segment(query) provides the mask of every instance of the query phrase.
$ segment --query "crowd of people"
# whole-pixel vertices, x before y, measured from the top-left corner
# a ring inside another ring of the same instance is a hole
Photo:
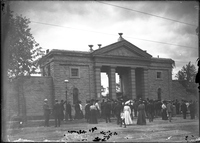
[[[59,127],[62,121],[75,120],[81,119],[85,118],[88,123],[93,124],[98,124],[98,121],[100,118],[105,120],[106,123],[111,122],[111,117],[115,117],[117,121],[117,125],[124,125],[125,129],[127,125],[133,124],[134,117],[137,118],[137,125],[146,125],[147,118],[151,123],[156,118],[160,117],[164,120],[169,120],[170,123],[173,117],[178,114],[182,114],[184,119],[186,119],[186,114],[189,112],[191,119],[195,119],[195,115],[197,114],[197,104],[194,100],[189,102],[185,100],[178,101],[177,99],[172,101],[168,100],[161,101],[161,100],[144,99],[124,100],[122,99],[114,100],[106,98],[100,102],[94,99],[86,101],[86,104],[83,108],[81,101],[78,101],[75,105],[71,105],[71,103],[66,101],[60,100],[62,101],[55,100],[55,104],[51,110],[49,107],[47,98],[44,101],[44,105],[43,105],[45,120],[45,126],[49,126],[49,122],[50,114],[54,115],[55,123],[55,127]],[[74,108],[75,112],[74,116],[72,116],[72,108]],[[85,110],[85,114],[83,114],[83,110]]]

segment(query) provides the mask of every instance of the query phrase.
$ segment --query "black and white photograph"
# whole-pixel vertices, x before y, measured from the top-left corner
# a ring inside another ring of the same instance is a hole
[[[199,33],[199,1],[70,1],[44,1],[40,0],[30,1],[9,1],[1,1],[1,34],[2,84],[1,117],[2,141],[9,142],[125,142],[200,142],[199,123],[200,64]]]

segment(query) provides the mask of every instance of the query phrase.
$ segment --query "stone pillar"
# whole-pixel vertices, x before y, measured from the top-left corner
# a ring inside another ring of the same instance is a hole
[[[168,80],[169,85],[168,83],[169,90],[168,92],[169,96],[169,99],[172,100],[173,98],[171,94],[172,86],[172,70],[170,68],[168,71],[168,78],[169,82]]]
[[[132,99],[136,99],[136,85],[135,72],[135,68],[131,68],[130,71],[130,85],[131,95]]]
[[[119,79],[120,89],[121,94],[123,91],[123,87],[122,78],[121,74],[117,74],[119,75]]]
[[[108,73],[109,77],[108,75],[109,79],[109,95],[112,99],[116,99],[116,82],[115,71],[116,73],[115,67],[110,67],[109,74]]]
[[[144,82],[143,88],[144,86],[144,90],[143,94],[144,92],[144,97],[142,98],[148,98],[148,69],[144,69],[144,73],[143,71],[144,75],[143,73],[144,78],[142,79],[144,79],[143,84]]]
[[[100,98],[101,96],[101,67],[95,67],[95,93],[94,98]]]

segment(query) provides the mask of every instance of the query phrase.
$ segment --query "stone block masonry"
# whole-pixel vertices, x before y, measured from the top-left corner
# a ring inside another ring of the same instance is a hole
[[[6,104],[8,112],[7,112],[8,117],[12,120],[12,118],[26,114],[27,118],[29,116],[43,116],[43,107],[44,99],[47,98],[50,106],[52,109],[52,107],[53,85],[51,77],[19,77],[19,78],[15,80],[12,84],[9,85],[10,89],[7,96],[8,97],[7,104]]]
[[[146,96],[150,99],[158,99],[158,90],[160,87],[161,91],[161,97],[162,101],[164,99],[170,99],[169,90],[169,81],[168,83],[169,78],[172,78],[167,76],[169,76],[168,70],[163,69],[155,70],[150,70],[152,69],[148,70],[148,80],[150,83],[148,85],[148,90],[149,88],[148,96]],[[157,79],[156,75],[156,71],[158,71],[162,73],[162,77],[159,79]]]
[[[78,89],[78,99],[83,103],[85,104],[86,99],[90,99],[91,95],[90,89],[90,85],[92,81],[89,73],[90,73],[90,69],[88,65],[84,65],[74,66],[72,67],[77,67],[79,70],[80,77],[76,78],[70,77],[70,69],[71,65],[65,64],[61,64],[57,67],[56,71],[57,69],[58,74],[57,74],[53,77],[54,81],[55,89],[55,98],[59,100],[61,100],[61,99],[70,101],[73,105],[73,89],[76,88]],[[70,82],[68,84],[64,83],[65,78],[66,79]],[[67,91],[67,100],[66,98],[66,89]]]
[[[51,97],[53,93],[52,88],[53,90],[52,81],[51,77],[47,78],[48,77],[42,78],[44,77],[32,77],[28,79],[25,79],[24,82],[24,92],[26,103],[27,112],[27,116],[36,115],[43,115],[43,102],[46,97],[48,100],[49,105],[52,107],[52,99]]]

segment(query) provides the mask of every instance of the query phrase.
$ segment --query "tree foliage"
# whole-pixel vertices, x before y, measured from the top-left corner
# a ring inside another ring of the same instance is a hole
[[[6,39],[7,40],[9,44],[6,45],[6,48],[8,48],[8,69],[7,74],[9,79],[11,79],[15,78],[19,76],[28,76],[34,73],[36,73],[37,64],[36,60],[43,55],[44,55],[44,51],[42,51],[42,49],[36,41],[31,33],[31,28],[29,27],[30,21],[28,18],[20,16],[13,16],[13,12],[9,11],[7,24],[9,25],[8,28]]]
[[[196,74],[196,69],[194,65],[189,62],[189,63],[182,67],[183,68],[179,71],[178,72],[176,75],[176,78],[177,76],[179,82],[185,87],[187,91],[192,92],[196,92],[195,80]]]

